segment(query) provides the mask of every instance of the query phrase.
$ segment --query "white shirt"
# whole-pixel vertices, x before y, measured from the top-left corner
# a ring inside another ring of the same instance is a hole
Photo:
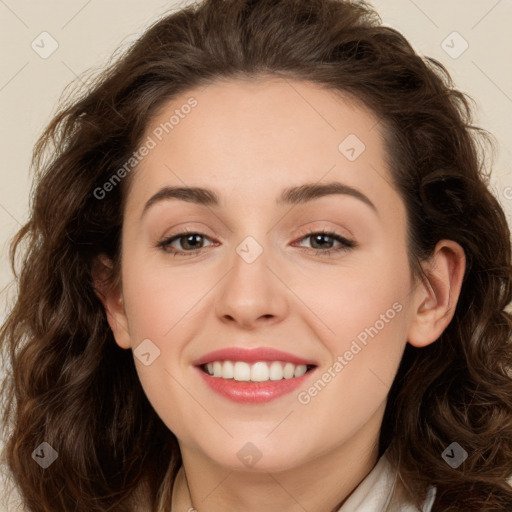
[[[396,484],[397,478],[397,472],[392,466],[384,453],[372,470],[358,486],[337,512],[417,512],[417,508],[411,504],[398,504],[391,502],[392,494]],[[426,500],[422,507],[422,512],[430,512],[433,505],[436,494],[436,487],[430,487]]]

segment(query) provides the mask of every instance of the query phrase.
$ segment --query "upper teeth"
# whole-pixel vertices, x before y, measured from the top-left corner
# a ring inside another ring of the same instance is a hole
[[[251,364],[240,361],[235,362],[231,361],[215,361],[207,364],[206,369],[209,374],[214,377],[221,377],[225,379],[233,379],[237,381],[247,381],[262,382],[270,380],[274,380],[289,379],[295,377],[299,377],[305,374],[307,370],[307,365],[298,365],[288,362],[284,363],[279,361],[269,362],[258,362]]]

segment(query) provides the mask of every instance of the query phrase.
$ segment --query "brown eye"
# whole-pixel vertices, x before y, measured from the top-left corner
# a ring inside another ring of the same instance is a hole
[[[204,248],[203,244],[205,239],[211,240],[206,235],[195,232],[183,232],[167,238],[159,242],[157,246],[166,252],[170,252],[176,256],[184,255],[184,253],[191,253],[191,255],[199,253]]]
[[[299,240],[301,241],[309,239],[311,246],[310,250],[311,250],[322,256],[344,251],[347,251],[356,246],[355,243],[334,232],[321,231],[319,232],[311,231],[313,232],[308,232]],[[332,248],[335,242],[339,242],[339,246]],[[306,248],[304,249],[308,250],[310,249]]]

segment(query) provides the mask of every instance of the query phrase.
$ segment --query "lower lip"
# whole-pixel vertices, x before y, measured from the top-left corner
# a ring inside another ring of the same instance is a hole
[[[196,367],[204,381],[213,391],[235,402],[242,403],[265,403],[292,392],[302,385],[314,370],[312,369],[300,377],[275,381],[255,382],[230,380],[211,376],[200,369]]]

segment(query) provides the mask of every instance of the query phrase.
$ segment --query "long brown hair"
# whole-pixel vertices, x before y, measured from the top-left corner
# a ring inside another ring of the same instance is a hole
[[[6,444],[3,455],[26,508],[33,512],[134,511],[136,491],[145,488],[143,506],[151,510],[169,502],[169,490],[181,462],[177,440],[152,408],[140,385],[131,352],[117,347],[94,288],[92,273],[98,255],[105,254],[113,261],[112,284],[120,277],[120,235],[127,188],[136,169],[99,199],[98,190],[134,155],[150,119],[162,105],[180,93],[221,78],[269,75],[309,81],[356,98],[372,110],[381,121],[394,182],[407,208],[409,258],[414,275],[421,276],[420,262],[429,257],[439,239],[453,239],[464,248],[467,265],[459,301],[453,319],[438,341],[420,350],[408,344],[389,395],[379,443],[379,456],[386,451],[411,499],[420,507],[429,485],[438,487],[433,511],[512,511],[512,487],[506,482],[512,473],[512,386],[511,315],[504,310],[512,298],[510,234],[503,211],[489,190],[484,169],[488,138],[484,131],[472,125],[470,99],[455,89],[446,69],[437,61],[417,55],[400,32],[382,25],[376,13],[364,2],[333,0],[205,0],[158,20],[120,59],[92,79],[90,87],[63,106],[37,142],[34,152],[35,179],[29,220],[12,239],[10,257],[17,284],[16,299],[0,333],[2,353],[9,367],[2,389],[6,404],[3,422]],[[455,440],[469,455],[459,468],[453,469],[440,455]],[[45,441],[59,453],[50,468],[42,469],[31,455]],[[15,260],[22,248],[23,254],[18,271]]]

